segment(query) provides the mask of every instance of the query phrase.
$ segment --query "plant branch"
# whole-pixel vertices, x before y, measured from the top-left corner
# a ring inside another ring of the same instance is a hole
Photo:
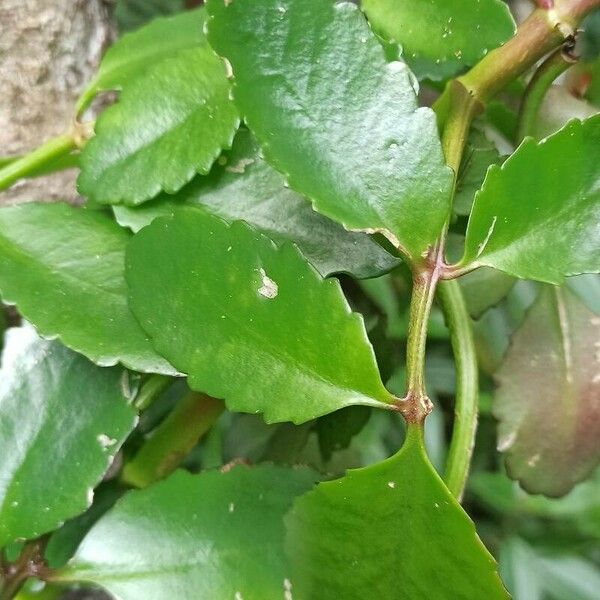
[[[12,600],[17,594],[28,578],[33,577],[37,577],[43,579],[48,575],[49,571],[44,558],[44,550],[49,536],[44,536],[26,543],[21,553],[14,563],[6,563],[2,561],[2,568],[0,574],[0,600]]]
[[[153,374],[146,379],[142,384],[138,393],[134,401],[135,408],[140,412],[146,410],[154,401],[174,380],[173,378],[165,375]]]
[[[516,143],[522,141],[526,136],[533,135],[540,107],[548,90],[556,79],[571,66],[577,62],[577,58],[573,54],[574,44],[566,42],[564,46],[553,53],[542,63],[529,83],[525,91],[520,108]]]
[[[31,152],[5,164],[0,170],[0,191],[5,190],[21,178],[33,176],[42,172],[48,172],[52,170],[47,168],[55,161],[58,165],[57,171],[64,166],[69,166],[68,162],[58,160],[67,156],[73,151],[82,147],[92,134],[93,128],[93,123],[80,124],[76,122],[69,131],[46,142]]]
[[[426,392],[424,373],[428,322],[435,294],[435,290],[439,279],[442,251],[441,244],[433,249],[424,266],[420,268],[415,266],[413,272],[413,284],[406,351],[407,389],[405,397],[397,402],[397,408],[403,415],[408,424],[422,424],[425,418],[432,411],[432,404]]]
[[[183,398],[159,426],[154,430],[149,438],[130,462],[126,464],[123,470],[122,479],[124,483],[138,487],[144,487],[164,477],[176,469],[182,460],[213,425],[224,409],[224,403],[207,395],[194,392],[190,392]]]
[[[454,425],[444,479],[448,488],[460,502],[468,475],[477,426],[478,410],[478,367],[470,317],[467,310],[462,292],[457,281],[443,281],[438,285],[438,296],[450,334],[457,374],[457,383]]]

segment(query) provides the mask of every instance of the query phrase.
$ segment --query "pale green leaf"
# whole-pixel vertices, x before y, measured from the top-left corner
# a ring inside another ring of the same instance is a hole
[[[402,45],[404,58],[419,77],[434,79],[444,79],[463,68],[474,64],[491,50],[503,44],[515,33],[516,26],[506,3],[500,0],[415,0],[408,1],[392,0],[362,0],[361,5],[375,30],[384,38]]]
[[[495,562],[478,538],[473,524],[439,478],[425,455],[421,430],[410,426],[404,447],[393,457],[381,463],[349,472],[341,479],[319,484],[315,490],[298,499],[286,520],[288,531],[286,547],[292,562],[292,575],[298,597],[325,600],[376,598],[380,600],[414,599],[443,600],[497,600],[509,598],[497,576]]]
[[[127,252],[127,278],[130,288],[130,304],[140,323],[153,339],[155,347],[187,375],[190,387],[225,400],[231,410],[254,413],[263,412],[266,420],[303,422],[345,406],[354,404],[384,407],[395,398],[383,387],[361,317],[351,311],[336,280],[323,280],[292,245],[278,246],[239,220],[230,226],[218,218],[193,208],[171,217],[158,219],[135,235]]]
[[[120,90],[149,68],[162,60],[172,57],[180,50],[206,45],[203,29],[205,21],[205,14],[203,8],[173,16],[157,18],[144,27],[134,32],[126,34],[116,41],[106,52],[101,62],[97,73],[79,98],[77,105],[78,112],[82,111],[99,91]]]
[[[222,149],[230,146],[239,122],[237,112],[230,97],[230,84],[226,76],[225,67],[207,44],[198,47],[182,50],[173,58],[161,61],[125,88],[117,103],[104,111],[96,123],[96,136],[87,143],[81,155],[81,173],[78,180],[79,191],[95,202],[112,204],[117,203],[138,204],[154,196],[162,189],[173,194],[198,173],[207,173]]]

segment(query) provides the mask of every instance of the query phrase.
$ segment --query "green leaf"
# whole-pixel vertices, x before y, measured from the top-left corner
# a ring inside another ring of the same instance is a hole
[[[98,522],[85,539],[68,567],[59,574],[60,579],[92,582],[102,586],[120,600],[154,600],[200,598],[215,600],[261,600],[287,597],[293,584],[283,549],[284,532],[283,519],[294,497],[310,489],[316,478],[309,469],[291,469],[269,466],[250,468],[241,466],[224,473],[214,471],[195,476],[181,470],[164,481],[140,491],[130,492],[106,515]]]
[[[132,310],[154,341],[155,347],[187,375],[191,388],[225,400],[232,411],[263,412],[266,420],[303,422],[345,406],[357,404],[383,407],[395,399],[383,387],[361,317],[351,312],[337,280],[323,280],[292,245],[277,246],[239,220],[230,226],[220,219],[190,208],[173,216],[157,220],[134,236],[127,253],[127,276]]]
[[[290,187],[310,199],[317,210],[351,229],[381,232],[413,259],[419,259],[438,236],[448,215],[453,175],[444,162],[434,114],[429,108],[418,108],[410,72],[401,62],[388,63],[382,48],[357,7],[348,3],[336,4],[319,0],[210,0],[207,6],[209,13],[209,38],[216,50],[230,61],[235,78],[234,96],[246,122],[262,146],[266,160],[287,177]]]
[[[200,206],[207,211],[228,221],[243,220],[265,233],[276,242],[290,241],[295,242],[303,254],[323,276],[339,272],[348,272],[357,277],[375,277],[399,265],[399,260],[384,250],[367,234],[348,231],[333,221],[313,211],[309,203],[293,191],[285,187],[283,177],[265,163],[249,130],[243,129],[237,133],[231,152],[221,157],[207,177],[199,176],[174,196],[163,194],[142,206],[133,208],[122,206],[113,207],[118,223],[138,231],[158,216],[171,215],[181,206]]]
[[[491,167],[481,190],[476,196],[467,231],[465,253],[458,266],[491,266],[517,277],[535,279],[551,283],[561,283],[565,276],[600,270],[600,246],[597,241],[600,234],[600,115],[582,122],[573,121],[556,134],[539,143],[527,138],[511,157],[500,167]]]
[[[124,277],[125,246],[130,236],[104,214],[61,204],[44,204],[31,203],[0,209],[0,292],[5,302],[16,304],[21,314],[34,325],[43,336],[60,338],[66,346],[83,354],[101,366],[110,366],[119,362],[136,371],[176,374],[175,370],[153,350],[152,345],[128,308],[126,283]]]
[[[468,311],[472,317],[478,319],[490,308],[498,304],[508,293],[514,285],[516,280],[514,278],[496,270],[484,267],[460,278],[459,281],[464,293]]]
[[[203,29],[206,19],[204,9],[200,9],[173,16],[158,18],[139,30],[125,35],[107,50],[102,60],[97,73],[79,98],[77,105],[77,112],[84,110],[98,92],[108,90],[121,90],[134,79],[162,60],[173,57],[181,50],[206,45]]]
[[[468,216],[471,211],[475,194],[480,188],[484,180],[489,167],[493,164],[500,164],[503,159],[493,142],[489,141],[483,132],[473,128],[461,164],[457,178],[453,207],[455,213],[462,216]]]
[[[123,442],[136,423],[137,417],[123,391],[125,373],[120,368],[102,369],[58,343],[41,339],[30,326],[8,330],[0,375],[0,498],[0,548],[17,539],[35,538],[60,526],[64,520],[82,512],[92,503],[93,489],[102,477]]]
[[[474,64],[490,50],[501,45],[514,35],[516,27],[508,6],[500,0],[455,0],[451,2],[444,0],[414,0],[407,2],[392,0],[362,0],[361,4],[375,30],[383,37],[402,46],[405,59],[420,77],[434,79],[444,79],[463,68]]]
[[[286,520],[288,531],[286,548],[291,559],[295,589],[300,598],[318,598],[322,600],[370,598],[395,600],[399,598],[447,600],[450,589],[453,600],[506,599],[507,595],[495,570],[495,563],[478,538],[473,524],[436,474],[425,455],[421,430],[410,426],[404,447],[395,456],[379,464],[349,472],[341,479],[321,484],[313,491],[298,499]]]
[[[564,495],[578,482],[586,478],[598,464],[600,457],[600,386],[597,357],[600,334],[600,319],[591,312],[569,291],[548,286],[543,288],[520,329],[514,334],[511,346],[497,375],[499,384],[494,403],[494,414],[499,420],[499,449],[506,453],[506,464],[509,475],[530,492],[556,496]]]
[[[173,194],[198,173],[207,173],[222,149],[230,146],[239,122],[237,112],[230,97],[230,84],[227,79],[224,66],[208,45],[178,51],[176,57],[161,61],[125,88],[118,102],[104,111],[96,123],[96,136],[87,143],[81,155],[81,173],[78,179],[79,191],[95,202],[137,204],[155,196],[161,189]]]

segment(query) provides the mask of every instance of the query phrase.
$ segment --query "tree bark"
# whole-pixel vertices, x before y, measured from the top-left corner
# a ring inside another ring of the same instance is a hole
[[[96,70],[103,51],[113,38],[113,30],[107,3],[103,0],[0,0],[0,79],[2,92],[0,96],[0,156],[16,155],[28,152],[44,141],[65,131],[73,117],[73,105],[80,91]],[[74,202],[77,198],[74,182],[76,173],[72,170],[52,175],[19,182],[0,195],[0,205],[24,201],[65,199]]]

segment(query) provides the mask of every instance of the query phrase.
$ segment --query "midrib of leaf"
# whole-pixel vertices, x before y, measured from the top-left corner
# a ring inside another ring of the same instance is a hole
[[[553,296],[556,304],[564,367],[565,379],[564,391],[562,404],[564,409],[562,417],[566,419],[570,414],[569,410],[575,403],[575,398],[573,364],[573,358],[571,338],[571,328],[562,290],[558,286],[553,286]]]

